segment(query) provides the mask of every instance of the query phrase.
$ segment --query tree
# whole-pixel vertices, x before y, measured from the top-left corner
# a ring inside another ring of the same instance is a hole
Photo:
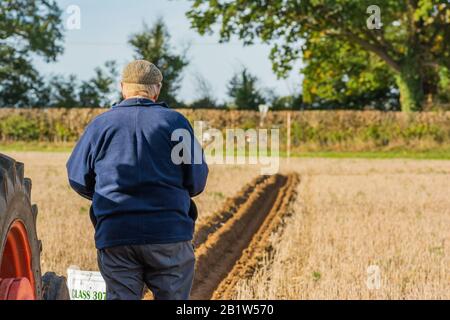
[[[403,111],[420,110],[425,96],[433,94],[435,90],[435,79],[439,69],[443,67],[450,68],[450,13],[448,0],[381,0],[376,3],[381,9],[381,28],[368,28],[368,7],[373,15],[377,13],[372,0],[315,0],[307,1],[275,0],[271,1],[257,0],[251,1],[241,0],[233,1],[219,0],[215,1],[203,0],[194,0],[191,10],[187,14],[195,28],[202,34],[212,31],[212,25],[221,24],[220,33],[221,41],[227,41],[235,34],[247,44],[251,44],[259,37],[263,42],[273,44],[271,56],[274,69],[279,76],[285,76],[292,67],[292,62],[298,59],[302,53],[310,50],[314,39],[326,38],[339,43],[357,45],[359,49],[369,52],[382,61],[394,74],[396,85],[400,92],[400,99]]]
[[[49,94],[49,99],[45,105],[46,107],[65,108],[73,108],[81,106],[79,100],[79,81],[75,75],[72,74],[67,77],[60,75],[56,75],[50,78],[49,82],[46,86]]]
[[[450,105],[450,70],[444,67],[440,70],[440,74],[439,78],[440,78],[439,82],[439,86],[440,100],[445,104],[447,104],[447,109]]]
[[[131,36],[129,43],[133,48],[136,54],[134,58],[148,60],[161,69],[164,77],[161,93],[159,99],[173,106],[178,106],[177,93],[180,87],[180,83],[182,79],[182,72],[188,64],[187,59],[185,54],[179,55],[175,53],[170,45],[170,35],[163,20],[159,19],[151,28],[144,24],[143,31],[142,31]]]
[[[230,81],[228,87],[228,93],[233,99],[234,103],[238,109],[245,109],[258,110],[258,106],[264,103],[265,101],[260,91],[257,87],[257,83],[258,81],[257,77],[249,73],[247,69],[243,68],[241,72],[236,73]]]
[[[304,101],[309,104],[318,104],[318,108],[325,109],[333,108],[360,109],[368,107],[376,109],[387,110],[399,108],[398,98],[394,92],[395,84],[394,75],[384,63],[372,53],[362,50],[353,44],[344,42],[336,42],[329,38],[324,37],[313,40],[303,54],[303,61],[305,65],[303,70],[304,78],[303,85]]]
[[[98,107],[107,107],[112,105],[114,94],[116,91],[115,85],[118,74],[116,62],[112,61],[107,61],[103,67],[99,67],[95,69],[95,76],[88,80],[80,82],[78,78],[72,74],[67,76],[59,75],[54,75],[46,81],[41,78],[38,83],[36,93],[32,98],[32,106],[56,108]]]
[[[41,80],[38,73],[34,68],[31,61],[33,56],[41,56],[48,62],[56,60],[57,56],[63,52],[62,41],[63,37],[61,19],[61,12],[55,1],[33,0],[3,0],[0,12],[0,106],[11,106],[20,107],[29,106],[33,101],[33,95],[38,89]]]
[[[276,96],[272,98],[271,105],[271,110],[301,110],[306,108],[307,107],[303,102],[303,96],[301,94],[297,95],[277,96]]]
[[[195,74],[195,89],[196,97],[195,101],[190,104],[190,108],[217,108],[218,106],[217,101],[213,93],[213,89],[210,83],[200,74]]]
[[[84,107],[104,107],[111,106],[111,98],[115,90],[116,79],[118,75],[117,65],[115,61],[106,61],[104,68],[95,68],[95,77],[87,81],[84,81],[81,85],[79,95],[80,105]]]

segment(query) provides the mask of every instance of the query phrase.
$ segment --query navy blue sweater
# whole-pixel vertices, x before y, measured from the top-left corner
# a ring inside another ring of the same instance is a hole
[[[133,98],[124,101],[93,120],[88,126],[76,146],[67,164],[69,182],[73,189],[86,198],[92,199],[91,218],[95,226],[95,235],[96,247],[100,249],[115,246],[136,244],[169,243],[192,240],[195,220],[189,215],[191,198],[202,192],[206,184],[208,169],[200,146],[187,119],[182,115],[163,104],[154,103],[147,99]],[[185,143],[183,149],[175,148],[184,160],[174,162],[171,155],[175,147],[181,143]],[[177,128],[189,133],[190,138],[180,135],[172,135]],[[199,152],[194,160],[194,148]]]

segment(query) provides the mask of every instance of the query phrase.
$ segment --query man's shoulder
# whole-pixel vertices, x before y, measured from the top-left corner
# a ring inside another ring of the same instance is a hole
[[[163,118],[171,123],[184,124],[188,122],[187,118],[180,112],[174,109],[170,108],[166,105],[166,104],[162,103],[160,104],[156,104],[153,106],[142,108],[141,111],[142,111],[150,117],[155,117],[155,116]]]
[[[114,109],[108,109],[108,110],[94,117],[90,122],[87,127],[87,129],[91,129],[98,128],[98,126],[106,121],[112,117],[114,117],[113,110]]]
[[[156,104],[152,106],[143,106],[138,108],[128,107],[113,107],[105,112],[95,117],[88,126],[88,130],[101,130],[115,125],[123,125],[126,117],[133,114],[130,109],[134,109],[139,114],[137,114],[140,119],[146,121],[147,118],[154,121],[158,119],[162,120],[163,119],[173,126],[181,127],[185,127],[189,125],[189,120],[180,112],[174,109],[169,108],[166,104],[160,103],[162,104]]]
[[[99,125],[103,123],[111,123],[111,120],[117,119],[119,120],[123,120],[123,116],[127,114],[129,115],[133,113],[131,111],[132,107],[121,107],[121,108],[113,106],[104,112],[98,115],[91,120],[90,125]]]
[[[110,108],[104,112],[94,117],[85,128],[85,133],[89,135],[101,134],[103,132],[108,128],[115,125],[113,124],[123,122],[123,115],[120,114],[120,112],[116,112],[116,109]]]
[[[161,111],[165,113],[169,116],[175,119],[176,120],[181,121],[183,122],[188,121],[186,117],[180,112],[174,109],[168,108],[164,108],[160,109],[164,111]]]

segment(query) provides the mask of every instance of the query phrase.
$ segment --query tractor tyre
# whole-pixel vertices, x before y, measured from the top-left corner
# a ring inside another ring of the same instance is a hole
[[[31,180],[24,177],[24,165],[7,156],[0,154],[0,278],[4,279],[17,278],[25,278],[29,280],[30,286],[30,290],[34,290],[34,299],[38,300],[42,299],[42,288],[40,262],[41,244],[37,237],[36,227],[37,213],[37,207],[31,205]]]
[[[42,279],[43,285],[43,300],[70,300],[70,296],[65,277],[56,275],[54,272],[48,272],[44,274]]]

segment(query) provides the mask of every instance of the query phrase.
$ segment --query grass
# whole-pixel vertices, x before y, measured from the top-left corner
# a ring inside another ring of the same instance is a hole
[[[405,150],[379,151],[330,151],[314,152],[316,151],[308,152],[297,152],[291,155],[293,157],[304,157],[309,158],[313,157],[318,158],[350,158],[373,159],[396,159],[441,160],[450,160],[450,149],[444,149],[440,150],[429,150],[425,151]],[[287,156],[284,152],[282,156]]]
[[[441,160],[450,160],[450,148],[446,147],[441,149],[419,150],[406,150],[398,149],[386,151],[385,150],[363,151],[307,151],[301,152],[295,151],[291,153],[291,158],[338,158],[336,159],[347,158],[376,159],[410,159]],[[40,142],[9,142],[0,144],[0,152],[71,152],[75,144],[74,142],[62,143]],[[288,154],[284,151],[280,151],[280,157],[286,158]]]
[[[43,142],[2,142],[0,146],[0,152],[67,152],[71,152],[76,143],[69,142],[65,143]]]

